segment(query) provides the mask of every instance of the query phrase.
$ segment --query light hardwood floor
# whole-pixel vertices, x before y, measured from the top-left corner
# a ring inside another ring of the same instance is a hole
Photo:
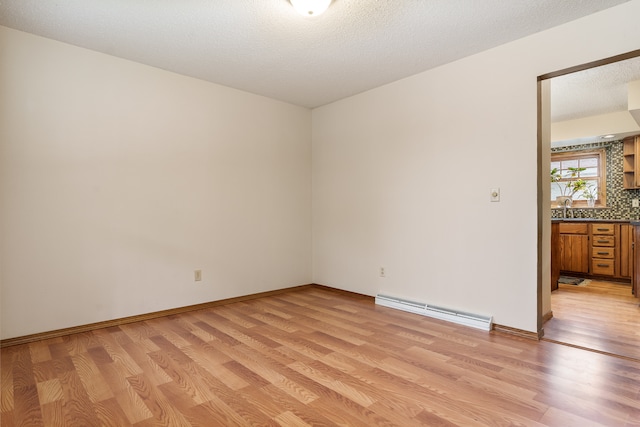
[[[559,289],[551,293],[551,306],[554,317],[544,324],[544,338],[586,348],[636,359],[640,362],[640,300],[633,296],[629,285],[611,282],[597,281],[593,280],[585,287],[560,284]]]
[[[1,426],[318,426],[640,426],[640,363],[547,342],[539,342],[493,332],[480,331],[374,305],[372,298],[350,295],[318,287],[310,287],[288,293],[84,333],[1,349]]]

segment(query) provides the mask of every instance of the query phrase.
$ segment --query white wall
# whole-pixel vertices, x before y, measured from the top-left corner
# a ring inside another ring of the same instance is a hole
[[[583,138],[587,138],[599,135],[614,134],[632,134],[640,132],[640,125],[636,123],[632,115],[629,111],[620,111],[611,113],[570,120],[551,123],[551,141],[554,142],[572,140]]]
[[[496,323],[536,331],[537,206],[536,201],[536,76],[639,48],[640,30],[634,19],[640,15],[640,0],[635,1],[315,110],[312,115],[308,110],[0,27],[0,312],[1,339],[313,282],[372,295],[380,292],[495,316]],[[502,202],[489,203],[489,189],[501,187]],[[193,269],[203,269],[204,282],[193,282]],[[387,278],[378,277],[379,267],[385,267]]]
[[[536,332],[537,306],[537,79],[540,75],[637,49],[640,38],[640,1],[636,0],[620,6],[317,109],[313,111],[313,282],[373,295],[378,292],[492,316],[496,323]],[[501,203],[489,202],[490,188],[501,188]],[[545,286],[549,285],[549,262],[544,259]],[[387,278],[379,278],[379,267],[384,266]],[[544,238],[549,239],[549,227],[545,227]]]
[[[305,109],[5,28],[0,27],[0,233],[1,333],[2,339],[303,284],[311,283],[311,112]],[[203,282],[193,282],[193,269],[203,270]]]

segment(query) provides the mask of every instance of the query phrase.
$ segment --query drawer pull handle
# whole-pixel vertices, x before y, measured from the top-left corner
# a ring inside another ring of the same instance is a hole
[[[609,267],[609,264],[597,264],[598,267]]]
[[[607,228],[597,228],[597,231],[609,231],[609,229]]]
[[[601,243],[607,243],[610,241],[606,240],[599,240],[596,242]]]
[[[597,252],[598,255],[605,255],[609,254],[609,252]]]

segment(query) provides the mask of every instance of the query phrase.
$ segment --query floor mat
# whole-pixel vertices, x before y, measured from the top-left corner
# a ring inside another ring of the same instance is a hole
[[[560,284],[566,284],[580,286],[586,286],[590,281],[590,280],[582,278],[577,278],[566,276],[561,276],[558,280],[559,285]]]

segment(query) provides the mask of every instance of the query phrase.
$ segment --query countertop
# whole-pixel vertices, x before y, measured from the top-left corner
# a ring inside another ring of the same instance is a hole
[[[608,219],[586,218],[551,218],[552,222],[577,222],[600,223],[628,223],[635,226],[640,226],[640,219]]]

